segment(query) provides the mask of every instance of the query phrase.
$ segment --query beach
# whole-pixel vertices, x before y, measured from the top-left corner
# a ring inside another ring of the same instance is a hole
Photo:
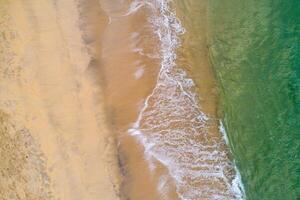
[[[116,141],[108,128],[103,97],[103,90],[98,83],[98,77],[94,75],[94,70],[98,70],[100,63],[94,62],[99,59],[96,46],[101,43],[101,33],[108,22],[107,18],[96,1],[75,1],[71,0],[61,1],[35,0],[27,1],[1,1],[3,10],[1,14],[7,16],[1,25],[1,43],[3,47],[1,54],[1,119],[5,122],[1,128],[7,133],[7,146],[15,145],[17,149],[1,146],[1,161],[7,164],[1,168],[1,173],[6,174],[11,171],[11,175],[1,180],[1,199],[100,199],[114,200],[120,198],[119,188],[121,180],[118,165]],[[11,153],[14,157],[10,158],[7,151],[16,151],[16,153]],[[91,16],[93,12],[98,14]]]
[[[95,199],[112,200],[173,200],[186,199],[191,200],[242,199],[241,183],[228,146],[218,110],[219,96],[215,74],[210,62],[207,35],[207,1],[123,0],[27,0],[0,0],[0,128],[1,134],[0,163],[0,194],[3,199],[32,199],[91,200]]]

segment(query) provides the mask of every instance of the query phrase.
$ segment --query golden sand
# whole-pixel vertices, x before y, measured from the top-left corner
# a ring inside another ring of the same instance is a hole
[[[82,20],[87,4],[71,0],[58,1],[42,0],[16,0],[4,2],[6,18],[0,17],[6,22],[1,24],[2,39],[5,43],[1,55],[1,78],[0,82],[1,94],[1,142],[7,144],[8,148],[1,146],[1,155],[10,156],[14,158],[0,157],[8,163],[3,168],[1,163],[1,173],[5,175],[12,174],[5,179],[0,178],[0,190],[2,199],[64,199],[76,200],[89,199],[100,199],[110,200],[119,199],[119,185],[120,181],[115,140],[107,128],[103,102],[103,91],[97,83],[97,77],[90,71],[101,66],[94,64],[94,57],[98,56],[92,50],[92,44],[84,40],[93,40],[96,36],[90,35],[86,39],[88,32],[83,28],[86,22]],[[98,29],[103,30],[107,22],[99,6],[98,15],[102,20],[97,22]],[[96,1],[84,1],[96,5]]]

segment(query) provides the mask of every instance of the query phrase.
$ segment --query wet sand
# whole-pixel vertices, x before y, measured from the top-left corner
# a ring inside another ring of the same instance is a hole
[[[100,199],[114,200],[120,197],[120,177],[118,165],[116,142],[107,124],[102,88],[98,83],[99,77],[94,75],[94,71],[101,67],[101,63],[92,46],[99,45],[102,32],[108,21],[97,2],[92,0],[81,2],[70,0],[59,1],[43,0],[33,0],[27,1],[15,0],[13,1],[0,1],[3,6],[1,12],[1,49],[0,92],[1,100],[0,104],[1,116],[1,142],[6,145],[1,147],[1,172],[0,189],[2,199]],[[92,20],[97,22],[92,25]],[[95,12],[95,16],[89,16]]]
[[[144,154],[144,147],[133,137],[128,134],[128,130],[136,120],[139,112],[146,98],[151,92],[155,85],[158,72],[160,68],[160,60],[158,56],[159,41],[153,32],[153,28],[148,20],[149,14],[146,9],[142,8],[133,13],[128,13],[129,8],[131,1],[121,3],[120,1],[100,0],[101,4],[109,19],[109,23],[105,31],[103,39],[103,54],[104,78],[105,80],[104,87],[107,111],[111,127],[119,141],[118,149],[121,171],[124,178],[121,191],[125,199],[160,200],[161,196],[157,188],[160,176],[150,171],[149,166]]]

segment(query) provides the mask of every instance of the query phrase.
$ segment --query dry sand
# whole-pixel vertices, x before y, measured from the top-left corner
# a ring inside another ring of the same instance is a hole
[[[1,8],[0,41],[1,45],[0,76],[0,118],[1,122],[0,129],[1,133],[0,148],[1,161],[0,174],[0,198],[6,200],[23,199],[42,199],[91,200],[95,199],[112,200],[119,199],[119,192],[120,180],[115,139],[107,126],[103,101],[103,92],[93,71],[100,67],[99,60],[93,46],[97,46],[101,37],[101,32],[108,22],[97,1],[89,0],[82,2],[74,0],[53,1],[49,0],[19,0],[7,1],[1,0]],[[90,29],[87,24],[92,22],[92,18],[97,21],[95,30]],[[92,35],[92,30],[98,35]],[[94,16],[89,15],[96,12]]]

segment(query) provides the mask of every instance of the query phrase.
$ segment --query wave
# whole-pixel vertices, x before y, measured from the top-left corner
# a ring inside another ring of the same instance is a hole
[[[129,131],[129,133],[137,138],[143,145],[145,149],[145,154],[149,161],[154,160],[158,161],[166,167],[170,175],[175,182],[178,196],[183,200],[209,199],[212,200],[243,199],[242,185],[239,176],[239,174],[233,162],[228,159],[228,152],[226,146],[225,141],[211,136],[208,130],[210,118],[206,114],[202,112],[198,100],[198,96],[193,91],[195,86],[193,81],[180,66],[176,65],[176,50],[180,45],[180,40],[179,36],[185,33],[185,30],[177,18],[174,9],[172,9],[172,1],[168,0],[135,0],[131,5],[128,14],[136,12],[139,8],[144,7],[150,12],[149,21],[152,24],[154,32],[159,39],[160,43],[160,49],[161,67],[157,79],[156,85],[152,92],[146,99],[137,120]],[[159,191],[161,191],[168,184],[159,184]]]

